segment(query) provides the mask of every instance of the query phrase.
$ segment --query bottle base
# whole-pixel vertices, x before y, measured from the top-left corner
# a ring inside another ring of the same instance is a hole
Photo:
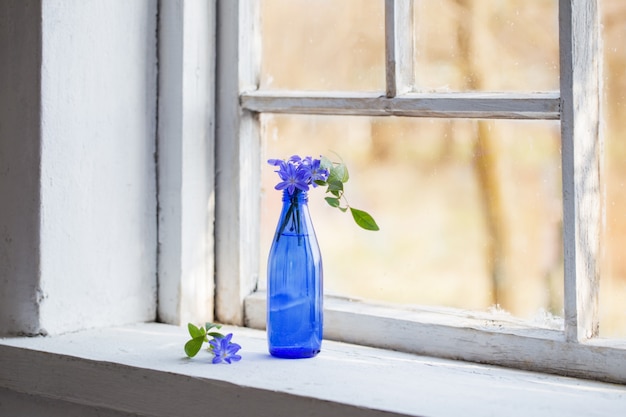
[[[283,347],[274,347],[269,349],[270,354],[275,357],[289,359],[298,359],[311,358],[316,356],[320,351],[320,349],[303,348]]]

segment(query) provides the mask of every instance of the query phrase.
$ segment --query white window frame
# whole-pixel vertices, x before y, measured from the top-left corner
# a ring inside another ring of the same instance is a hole
[[[158,321],[177,325],[189,322],[214,321],[214,276],[215,166],[214,162],[215,53],[216,44],[215,31],[215,0],[159,1],[159,47],[157,164],[158,174]]]
[[[370,115],[391,115],[421,117],[560,120],[562,151],[565,293],[563,331],[534,327],[523,321],[441,308],[405,309],[329,297],[325,298],[325,338],[409,352],[626,383],[626,342],[598,338],[598,249],[600,240],[601,200],[599,181],[602,140],[599,134],[600,76],[598,0],[559,0],[560,92],[514,93],[468,92],[442,93],[408,93],[412,73],[411,10],[412,0],[385,0],[386,93],[273,91],[259,90],[260,42],[258,1],[218,1],[218,29],[216,132],[216,286],[217,290],[216,313],[220,321],[260,328],[265,327],[265,292],[255,290],[258,277],[260,176],[259,113]]]

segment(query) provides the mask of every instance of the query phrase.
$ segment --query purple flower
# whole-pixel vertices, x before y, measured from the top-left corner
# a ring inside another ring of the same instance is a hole
[[[241,356],[236,353],[241,349],[240,345],[231,342],[233,334],[231,332],[225,336],[221,338],[213,338],[209,343],[215,356],[212,361],[213,364],[219,363],[224,361],[230,364],[232,360],[233,361],[237,361],[241,360]]]
[[[289,194],[293,195],[297,190],[308,191],[310,185],[317,186],[316,181],[326,181],[329,175],[329,171],[321,166],[321,160],[313,159],[310,155],[303,158],[297,155],[292,155],[289,159],[285,160],[277,159],[269,159],[268,163],[279,168],[274,172],[277,172],[281,180],[274,188],[278,190],[288,190]]]
[[[329,173],[327,169],[321,167],[320,163],[322,162],[318,159],[314,159],[314,160],[309,157],[306,158],[310,160],[307,163],[302,165],[302,168],[306,170],[309,181],[315,188],[317,185],[315,182],[316,180],[325,181],[327,180]]]
[[[298,167],[292,162],[281,163],[277,172],[282,180],[274,188],[278,190],[283,190],[287,189],[290,195],[293,195],[296,189],[304,191],[308,191],[309,187],[309,172],[300,165]]]

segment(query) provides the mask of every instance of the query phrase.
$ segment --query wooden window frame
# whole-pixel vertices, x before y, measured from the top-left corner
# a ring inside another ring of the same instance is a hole
[[[258,89],[260,61],[259,4],[253,0],[217,2],[216,191],[216,314],[219,321],[259,328],[265,327],[265,292],[255,291],[258,277],[260,173],[259,113],[358,115],[499,119],[560,120],[562,154],[564,273],[564,331],[538,328],[520,320],[442,308],[399,308],[329,297],[325,298],[325,338],[417,353],[616,382],[626,383],[626,342],[598,338],[598,263],[602,204],[599,184],[602,142],[599,132],[599,99],[601,91],[598,0],[558,0],[559,24],[560,92],[514,93],[469,92],[449,93],[410,93],[413,48],[410,36],[397,36],[412,31],[412,0],[385,0],[386,91],[373,93],[337,92],[269,91]]]

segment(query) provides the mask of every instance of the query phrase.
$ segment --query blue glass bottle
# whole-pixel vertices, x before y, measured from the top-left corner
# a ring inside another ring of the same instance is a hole
[[[286,189],[283,193],[283,204],[268,261],[267,334],[270,354],[277,357],[288,358],[304,358],[316,356],[321,348],[323,329],[323,275],[321,254],[310,217],[307,193],[296,189],[291,196]]]

